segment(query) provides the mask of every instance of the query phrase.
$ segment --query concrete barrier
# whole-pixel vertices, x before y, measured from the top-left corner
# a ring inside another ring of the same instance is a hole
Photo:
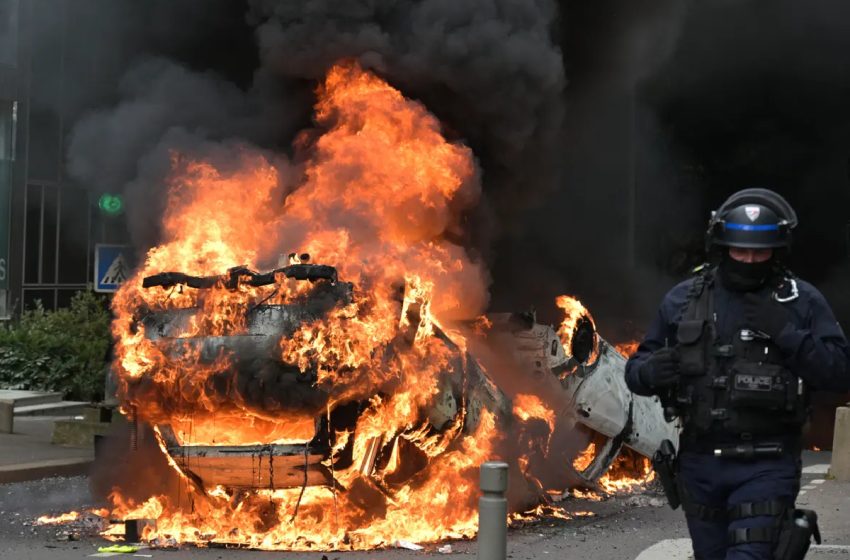
[[[14,401],[0,400],[0,433],[13,433],[14,425]]]
[[[850,481],[850,407],[837,407],[836,412],[833,441],[832,458],[830,472],[835,479],[841,481]]]
[[[508,480],[508,464],[503,462],[488,462],[481,465],[480,472],[480,486],[482,493],[479,503],[479,528],[477,540],[478,544],[478,560],[505,560],[507,549],[507,500],[505,496]]]

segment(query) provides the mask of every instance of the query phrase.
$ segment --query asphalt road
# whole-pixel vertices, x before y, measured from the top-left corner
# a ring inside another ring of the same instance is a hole
[[[689,542],[682,513],[670,510],[651,489],[645,494],[616,497],[598,502],[570,499],[561,503],[566,512],[592,512],[592,516],[565,520],[549,518],[510,531],[508,557],[514,560],[569,558],[601,560],[617,560],[638,558],[642,560],[672,560],[690,558]],[[91,557],[105,542],[98,538],[84,536],[75,541],[65,541],[62,526],[32,526],[33,519],[44,513],[59,513],[91,505],[87,481],[83,478],[49,479],[37,482],[0,485],[0,558],[27,560],[81,559]],[[797,503],[819,511],[825,546],[812,551],[807,558],[850,558],[850,484],[824,479],[830,456],[826,453],[805,453],[804,464],[808,468],[803,480],[805,490]],[[314,552],[302,553],[186,548],[179,550],[140,550],[140,556],[123,555],[127,558],[147,557],[173,560],[234,558],[239,560],[279,558],[291,559],[332,560],[364,559],[391,560],[430,556],[449,558],[470,558],[476,554],[475,542],[453,542],[451,554],[439,554],[433,544],[421,552],[394,549],[366,552]]]

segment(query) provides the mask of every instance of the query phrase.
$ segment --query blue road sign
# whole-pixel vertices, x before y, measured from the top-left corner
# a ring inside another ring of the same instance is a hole
[[[94,271],[95,275],[95,291],[102,293],[111,293],[116,291],[129,275],[131,270],[130,264],[132,253],[130,246],[126,245],[98,244],[95,247]]]

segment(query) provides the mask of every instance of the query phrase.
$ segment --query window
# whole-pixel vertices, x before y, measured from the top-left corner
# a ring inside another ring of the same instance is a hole
[[[51,0],[30,0],[30,8],[32,12],[32,48],[30,68],[29,129],[28,158],[29,166],[28,175],[31,180],[44,181],[58,181],[60,177],[60,167],[62,159],[62,128],[61,115],[63,86],[62,41],[63,35],[62,21],[65,3]]]
[[[17,66],[18,16],[18,0],[0,0],[0,64],[7,65],[13,67]]]
[[[89,219],[90,205],[87,190],[69,187],[63,187],[60,191],[61,196],[59,202],[58,259],[58,276],[57,280],[59,284],[86,284],[89,268]]]
[[[24,266],[24,283],[31,284],[41,284],[40,268],[41,252],[41,214],[43,202],[42,197],[42,187],[38,185],[29,185],[26,191],[25,214]]]
[[[65,305],[73,293],[86,287],[90,268],[89,250],[90,216],[91,208],[87,191],[83,189],[64,186],[30,184],[26,188],[24,255],[24,306],[32,306],[38,298],[47,310],[59,305]]]
[[[56,297],[55,290],[49,289],[24,289],[23,294],[23,309],[32,309],[36,307],[37,302],[41,302],[42,306],[47,310],[55,310]]]
[[[8,286],[10,217],[10,198],[12,186],[12,168],[15,157],[15,147],[17,116],[17,103],[8,101],[0,101],[0,306],[5,307],[6,293]],[[5,317],[5,311],[0,308],[0,318]]]

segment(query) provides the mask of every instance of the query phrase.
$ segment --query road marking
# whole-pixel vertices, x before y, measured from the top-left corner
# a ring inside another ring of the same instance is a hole
[[[807,474],[827,474],[829,471],[830,464],[816,464],[803,468],[802,473]]]
[[[640,553],[634,560],[684,560],[693,559],[691,539],[687,538],[679,539],[666,539],[652,545]],[[850,545],[815,545],[810,546],[810,550],[816,550],[838,552],[846,552],[850,553]]]
[[[822,484],[826,481],[823,479],[816,479],[811,481],[811,484],[818,485]]]
[[[638,555],[635,560],[685,560],[692,557],[692,548],[691,539],[686,538],[680,539],[671,539],[663,540],[647,548]]]
[[[816,488],[816,486],[814,485],[806,485],[801,488],[804,490],[812,490]]]

